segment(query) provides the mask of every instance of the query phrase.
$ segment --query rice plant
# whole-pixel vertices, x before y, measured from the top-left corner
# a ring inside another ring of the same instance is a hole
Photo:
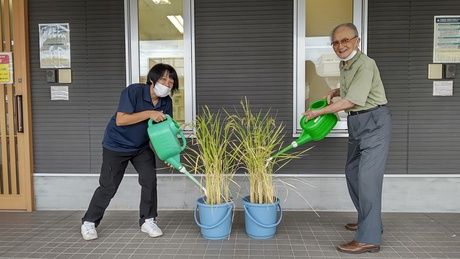
[[[191,149],[190,155],[185,157],[188,164],[192,166],[195,173],[204,173],[205,187],[207,191],[205,202],[211,205],[224,203],[230,201],[230,184],[233,183],[233,178],[237,165],[237,149],[234,149],[235,145],[231,145],[232,142],[231,137],[233,126],[225,119],[221,118],[220,112],[212,113],[206,105],[200,114],[196,117],[195,128],[195,138]]]
[[[271,116],[270,111],[253,113],[246,98],[241,103],[243,114],[237,114],[229,115],[230,124],[234,129],[234,134],[239,145],[234,147],[240,155],[239,159],[247,173],[249,181],[250,202],[262,204],[273,203],[275,199],[275,193],[272,176],[275,169],[278,169],[294,158],[298,158],[302,152],[296,152],[288,154],[282,154],[272,158],[273,154],[282,147],[284,136],[284,125],[277,123],[275,118]]]

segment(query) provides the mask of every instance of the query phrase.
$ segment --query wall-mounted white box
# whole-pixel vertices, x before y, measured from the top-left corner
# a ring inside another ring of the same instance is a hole
[[[428,64],[428,79],[442,79],[443,77],[443,65],[441,64]]]

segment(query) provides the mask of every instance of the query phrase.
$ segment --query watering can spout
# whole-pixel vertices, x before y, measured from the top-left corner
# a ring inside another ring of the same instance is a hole
[[[289,145],[285,147],[279,151],[274,155],[271,157],[270,157],[268,161],[271,161],[272,159],[277,157],[291,150],[292,149],[311,141],[312,141],[312,137],[308,134],[304,132],[303,132],[301,136],[299,137]]]
[[[159,123],[155,123],[151,120],[148,121],[148,129],[147,129],[151,144],[157,155],[159,159],[170,165],[177,170],[184,174],[198,186],[204,191],[205,195],[207,194],[206,190],[201,184],[195,177],[191,175],[181,163],[180,160],[180,153],[184,151],[186,147],[186,140],[182,130],[180,128],[176,121],[175,121],[168,115],[166,115],[166,120]],[[183,143],[180,143],[178,139],[178,134]]]
[[[194,176],[189,173],[185,167],[181,164],[179,155],[177,155],[166,159],[166,161],[165,162],[173,167],[180,172],[184,174],[193,182],[199,187],[203,190],[205,197],[207,194],[206,189]]]
[[[165,161],[166,163],[170,165],[177,170],[180,171],[183,166],[180,162],[180,157],[179,155],[175,155],[175,156],[167,158]]]
[[[182,166],[180,170],[179,171],[185,175],[191,180],[198,186],[199,186],[204,193],[204,194],[207,198],[207,191],[205,187],[192,175],[187,171],[185,167]]]
[[[307,143],[313,140],[312,136],[306,132],[304,131],[294,142],[296,142],[297,146],[299,146]]]
[[[192,175],[188,172],[186,168],[180,163],[180,157],[181,156],[177,155],[166,159],[166,161],[165,162],[173,167],[185,175],[191,180],[198,186],[202,189],[205,195],[206,196],[207,196],[207,192],[205,187]]]
[[[267,160],[268,162],[284,153],[285,153],[292,149],[305,144],[311,141],[319,141],[323,139],[335,126],[337,122],[337,115],[330,113],[319,116],[313,120],[308,120],[304,115],[300,121],[300,125],[303,131],[299,137],[288,146],[285,147],[278,152]],[[310,104],[309,109],[314,110],[321,109],[327,106],[328,104],[326,99],[321,99]]]

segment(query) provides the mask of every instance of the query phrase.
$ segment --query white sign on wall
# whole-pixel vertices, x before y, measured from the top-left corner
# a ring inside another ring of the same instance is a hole
[[[68,86],[51,86],[50,88],[51,100],[69,100],[69,91]]]
[[[433,63],[460,63],[460,16],[434,16],[434,31],[433,54]]]
[[[40,61],[40,68],[71,68],[70,43],[70,31],[68,23],[53,23],[51,24],[39,24],[39,39]]]
[[[453,81],[433,81],[433,96],[453,96]]]

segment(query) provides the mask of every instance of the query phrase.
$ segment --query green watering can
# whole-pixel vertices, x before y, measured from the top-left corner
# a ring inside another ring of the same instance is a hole
[[[166,114],[166,118],[163,122],[155,123],[149,118],[147,132],[152,146],[159,159],[170,165],[179,171],[184,174],[203,190],[206,196],[206,189],[202,186],[200,182],[193,177],[180,162],[180,153],[184,151],[186,147],[186,140],[182,130],[176,121]],[[177,136],[179,135],[182,140],[182,144],[180,144]]]
[[[292,149],[311,141],[319,141],[323,139],[335,126],[338,120],[335,114],[330,113],[328,114],[324,114],[315,118],[316,119],[309,120],[304,116],[301,118],[300,125],[303,130],[300,136],[288,146],[285,147],[278,152],[269,159],[270,160]],[[320,99],[310,104],[309,109],[314,110],[320,109],[325,107],[328,105],[326,99]]]

